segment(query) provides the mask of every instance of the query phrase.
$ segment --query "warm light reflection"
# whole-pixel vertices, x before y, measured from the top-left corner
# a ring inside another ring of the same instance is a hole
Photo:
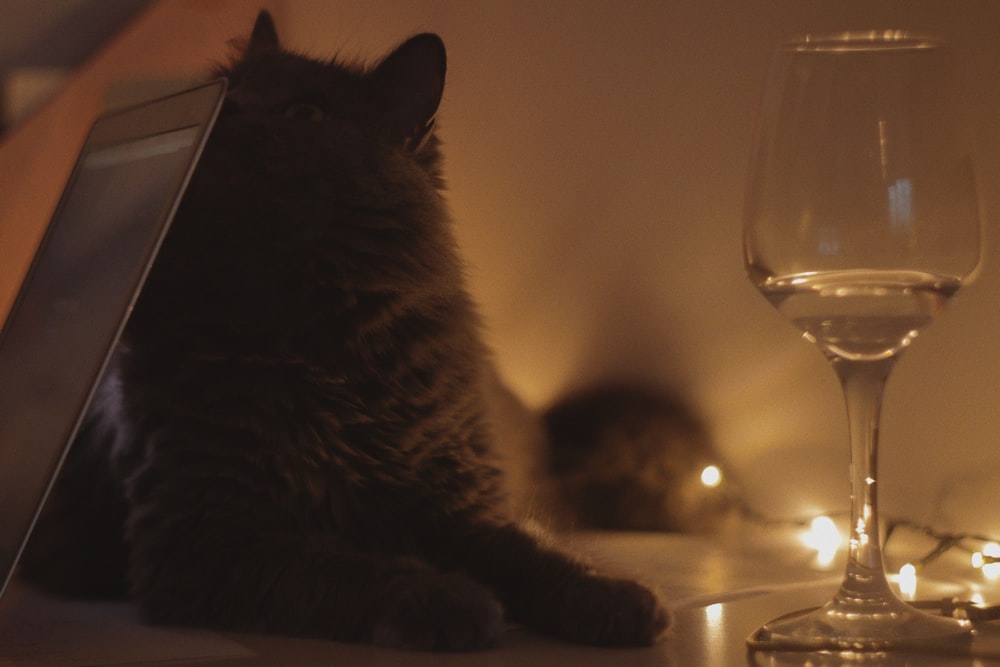
[[[802,535],[803,544],[817,551],[817,560],[821,566],[826,566],[833,562],[841,543],[841,536],[834,521],[830,517],[821,515],[816,517],[811,521],[809,530]]]
[[[705,641],[703,645],[703,652],[702,659],[694,661],[694,664],[715,665],[723,665],[729,662],[724,648],[727,644],[726,621],[722,603],[713,603],[705,607]]]
[[[916,568],[912,563],[906,563],[900,568],[897,581],[899,588],[901,597],[905,600],[913,600],[915,596],[917,587]]]
[[[718,487],[722,480],[722,474],[720,469],[714,465],[709,465],[704,468],[701,473],[701,482],[705,487],[712,488]]]
[[[723,613],[723,605],[720,603],[716,603],[706,606],[705,609],[706,619],[709,626],[713,628],[718,625],[721,620]]]

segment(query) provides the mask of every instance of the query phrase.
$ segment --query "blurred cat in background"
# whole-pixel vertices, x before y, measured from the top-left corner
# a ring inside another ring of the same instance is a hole
[[[720,529],[736,510],[731,481],[723,474],[718,455],[714,452],[707,428],[686,402],[666,390],[636,382],[608,382],[565,396],[545,412],[543,419],[547,435],[545,471],[549,506],[555,526],[612,530],[643,530],[709,532]],[[702,478],[707,468],[716,476]]]

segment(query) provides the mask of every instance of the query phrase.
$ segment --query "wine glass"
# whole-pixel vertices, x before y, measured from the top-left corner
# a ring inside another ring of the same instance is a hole
[[[886,578],[879,538],[877,498],[878,423],[884,384],[898,356],[941,311],[958,289],[976,274],[980,260],[980,216],[965,125],[961,121],[951,49],[939,41],[899,31],[878,31],[801,39],[778,48],[766,86],[745,204],[743,247],[747,275],[771,304],[822,350],[840,380],[846,400],[851,444],[851,529],[845,578],[833,599],[820,609],[795,613],[767,623],[748,638],[751,648],[781,650],[865,651],[971,645],[972,630],[968,622],[916,610],[895,596]]]

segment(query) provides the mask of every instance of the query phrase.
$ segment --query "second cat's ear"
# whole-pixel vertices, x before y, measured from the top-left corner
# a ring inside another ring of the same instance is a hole
[[[433,128],[434,118],[442,98],[446,68],[446,51],[442,40],[436,34],[424,33],[411,38],[401,45],[370,72],[369,78],[374,103],[385,127],[394,138],[410,149],[417,150],[430,135]]]
[[[262,10],[258,15],[246,49],[246,54],[249,55],[279,50],[280,46],[278,35],[273,19],[268,11]]]

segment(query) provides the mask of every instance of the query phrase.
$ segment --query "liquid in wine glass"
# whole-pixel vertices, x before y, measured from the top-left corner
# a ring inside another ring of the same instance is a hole
[[[768,278],[757,287],[779,312],[803,330],[805,337],[820,347],[828,356],[857,361],[873,361],[895,356],[904,350],[931,321],[944,310],[946,304],[962,284],[957,278],[912,271],[885,271],[855,269],[840,271],[829,271]]]

